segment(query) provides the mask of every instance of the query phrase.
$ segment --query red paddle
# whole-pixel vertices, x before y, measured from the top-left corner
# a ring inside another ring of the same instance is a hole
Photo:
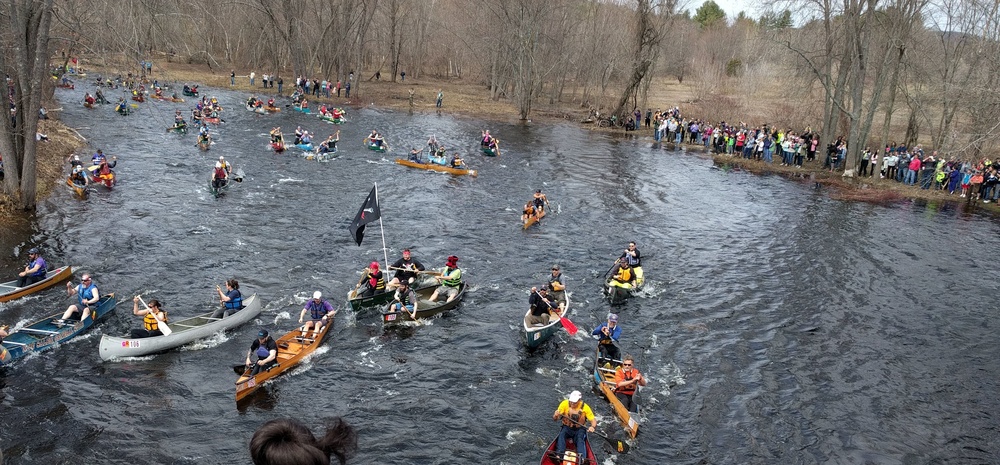
[[[567,331],[571,336],[577,334],[578,330],[577,326],[571,321],[566,317],[564,316],[560,318],[561,324]],[[547,298],[541,296],[536,290],[535,294],[542,298],[546,303],[550,303]]]

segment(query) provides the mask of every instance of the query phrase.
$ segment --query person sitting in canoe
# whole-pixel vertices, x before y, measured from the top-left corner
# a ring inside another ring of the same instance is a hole
[[[622,365],[616,368],[614,380],[615,384],[615,396],[629,412],[637,412],[637,403],[634,402],[634,394],[638,386],[645,386],[647,383],[645,378],[634,365],[634,360],[633,356],[627,354],[622,360]]]
[[[579,391],[573,390],[567,400],[562,401],[553,414],[553,419],[562,423],[562,427],[558,436],[556,454],[561,459],[564,455],[567,445],[567,439],[572,438],[576,447],[577,457],[583,458],[587,456],[587,433],[596,431],[596,420],[590,406],[582,401],[582,395]],[[589,428],[585,425],[589,422]]]
[[[339,140],[339,129],[334,134],[330,136],[319,145],[318,152],[319,154],[328,153],[336,153],[337,149],[336,145]]]
[[[429,152],[432,154],[436,152],[440,144],[439,144],[434,135],[431,135],[428,140],[427,143]]]
[[[28,252],[29,262],[25,267],[23,271],[19,273],[18,277],[17,287],[20,288],[36,283],[45,279],[47,270],[46,267],[47,265],[38,248],[31,248]]]
[[[636,276],[637,285],[643,281],[643,272],[641,264],[641,253],[636,247],[636,242],[631,241],[618,260],[621,261],[626,261],[632,269],[632,273]]]
[[[447,258],[446,266],[441,276],[434,277],[442,284],[432,293],[429,299],[432,303],[436,302],[440,294],[444,294],[447,298],[446,302],[451,302],[457,297],[462,283],[462,271],[457,265],[458,257],[453,255]]]
[[[91,106],[95,104],[96,103],[96,99],[88,92],[85,96],[84,101],[87,105]]]
[[[249,451],[253,465],[262,465],[304,463],[330,464],[331,453],[337,458],[336,464],[344,465],[357,449],[357,433],[352,426],[338,416],[327,422],[326,430],[317,438],[302,421],[291,418],[280,418],[267,421],[254,432],[249,443]],[[303,461],[296,461],[293,457],[309,457]]]
[[[344,111],[340,108],[334,108],[331,112],[330,111],[331,115],[334,119],[341,119],[345,116]]]
[[[621,355],[620,350],[617,344],[621,335],[622,330],[618,323],[618,315],[611,313],[607,316],[607,321],[598,326],[592,333],[598,340],[598,350],[601,358],[605,360],[608,368],[619,360]]]
[[[0,326],[0,343],[1,345],[4,339],[5,338],[9,336],[9,325],[3,324],[5,325]]]
[[[384,146],[384,139],[382,135],[374,131],[373,130],[374,137],[371,138],[372,142],[375,146],[380,148]]]
[[[311,143],[311,137],[310,133],[307,132],[309,131],[303,131],[299,143],[302,145],[310,145]]]
[[[386,286],[389,291],[399,286],[400,283],[405,282],[411,283],[415,282],[418,272],[426,270],[424,265],[418,261],[412,258],[410,249],[404,249],[402,252],[402,257],[392,264],[389,269],[395,271],[394,277]]]
[[[283,143],[283,136],[280,127],[275,127],[269,132],[271,144],[278,144]]]
[[[314,292],[311,300],[307,301],[300,314],[299,323],[302,324],[308,312],[309,318],[302,328],[301,337],[305,338],[309,330],[313,329],[313,338],[316,338],[320,330],[336,315],[336,311],[330,303],[322,298],[322,293],[318,290]]]
[[[428,158],[429,162],[443,166],[448,166],[448,160],[445,155],[446,149],[442,146],[438,146],[436,150],[428,154]]]
[[[322,104],[319,109],[319,112],[321,116],[327,116],[328,111],[326,105],[324,104]]]
[[[627,261],[622,261],[617,265],[612,277],[611,277],[607,285],[628,289],[634,288],[636,283],[636,275],[633,270],[629,265]]]
[[[556,301],[559,305],[560,308],[564,308],[566,304],[565,287],[561,273],[560,265],[556,264],[551,267],[551,273],[548,279],[548,286],[550,290],[550,294]]]
[[[105,97],[102,92],[98,89],[95,93],[95,98],[97,103],[105,104],[109,103]]]
[[[450,164],[451,164],[451,168],[458,169],[464,169],[466,168],[463,160],[460,155],[456,153],[452,157]]]
[[[534,203],[536,210],[540,213],[547,207],[549,203],[545,194],[542,193],[541,189],[537,189],[533,195],[532,202]]]
[[[399,283],[397,290],[394,292],[394,302],[389,306],[393,311],[398,312],[406,311],[412,319],[416,320],[416,316],[418,308],[418,299],[416,294],[410,287],[409,282],[403,281]]]
[[[182,130],[186,129],[187,124],[180,110],[175,110],[174,121],[174,129],[178,130]]]
[[[89,182],[88,177],[86,176],[84,168],[78,165],[73,167],[72,172],[69,177],[70,181],[76,186],[85,187]]]
[[[356,292],[356,295],[360,297],[368,297],[385,292],[386,285],[383,272],[379,269],[379,265],[377,261],[372,261],[369,266],[363,269],[361,279],[355,288],[359,290],[363,283],[366,289]]]
[[[489,130],[484,129],[482,133],[481,146],[485,147],[489,147],[492,142],[493,144],[493,137],[490,135]]]
[[[228,184],[228,174],[221,162],[216,162],[213,170],[212,179],[212,184],[213,188],[218,189],[222,188]]]
[[[251,370],[250,376],[254,376],[260,372],[268,369],[276,363],[277,351],[277,343],[269,334],[267,330],[261,329],[258,333],[258,337],[251,345],[246,357],[245,364],[246,368]],[[250,358],[255,355],[257,359],[254,363]]]
[[[71,166],[72,168],[83,167],[83,162],[80,160],[79,155],[74,155],[70,161]]]
[[[221,287],[217,285],[217,292],[219,296],[221,304],[221,308],[217,309],[211,316],[211,318],[224,318],[244,308],[242,295],[239,289],[239,282],[235,279],[228,279],[225,283],[226,290],[224,292]]]
[[[270,108],[274,108],[274,100],[273,98],[269,98],[267,102],[267,107]]]
[[[304,132],[301,126],[297,126],[297,127],[294,132],[295,136],[294,140],[293,145],[297,145],[301,143],[301,140]]]
[[[134,315],[143,317],[143,328],[131,330],[130,338],[134,339],[160,336],[164,334],[158,325],[168,322],[167,313],[162,308],[162,304],[156,299],[151,300],[143,309],[139,309],[139,304],[140,298],[138,295],[133,298],[133,313]]]
[[[308,102],[306,98],[302,98],[301,102],[297,105],[297,109],[305,111],[304,110],[308,109]]]
[[[163,97],[162,90],[160,87],[155,87],[154,94],[156,96],[161,98]]]
[[[197,124],[201,121],[202,117],[202,113],[200,108],[197,107],[192,110],[192,121]]]
[[[523,224],[527,224],[528,220],[536,217],[536,211],[533,203],[530,201],[525,204],[522,215],[521,219]]]
[[[423,161],[421,157],[421,152],[416,149],[417,148],[412,148],[408,158],[410,162],[411,161],[417,163],[423,163]]]
[[[67,292],[70,297],[77,295],[77,303],[69,306],[57,323],[64,323],[68,321],[74,313],[81,312],[80,321],[84,320],[92,314],[91,306],[99,302],[100,296],[99,290],[89,274],[83,274],[81,284],[75,287],[71,282],[67,282]]]
[[[532,286],[531,293],[529,297],[529,307],[531,311],[526,321],[530,325],[547,325],[552,317],[558,317],[558,308],[556,303],[551,300],[548,295],[548,288],[544,286],[540,289]]]

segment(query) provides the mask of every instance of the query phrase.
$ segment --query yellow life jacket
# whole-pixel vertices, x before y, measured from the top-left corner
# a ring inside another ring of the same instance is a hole
[[[145,329],[148,331],[154,331],[158,330],[158,321],[153,315],[152,310],[145,315],[143,320]],[[165,322],[167,318],[165,310],[162,313],[162,317]]]

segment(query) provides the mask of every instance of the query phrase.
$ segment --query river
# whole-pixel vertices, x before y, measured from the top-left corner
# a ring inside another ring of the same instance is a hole
[[[204,88],[227,108],[210,152],[199,152],[193,135],[166,134],[175,108],[190,113],[190,105],[150,101],[125,118],[106,106],[90,111],[79,105],[86,86],[58,90],[64,121],[118,161],[119,185],[111,192],[99,187],[83,202],[61,188],[43,202],[30,226],[9,228],[0,236],[2,276],[14,276],[23,263],[25,247],[39,246],[52,265],[68,264],[93,275],[101,291],[119,293],[119,308],[85,335],[0,371],[0,446],[8,463],[118,463],[225,464],[250,462],[247,445],[254,430],[269,419],[291,415],[318,430],[327,416],[342,416],[359,430],[359,452],[350,464],[534,464],[559,429],[550,414],[569,391],[580,389],[597,414],[601,433],[623,435],[607,403],[589,389],[595,344],[587,335],[610,311],[600,292],[601,278],[630,239],[638,243],[648,281],[642,296],[619,308],[623,352],[632,353],[650,382],[640,393],[642,427],[628,454],[597,453],[603,464],[845,464],[1000,463],[1000,349],[991,323],[997,311],[996,251],[1000,249],[997,220],[949,205],[907,201],[885,206],[835,201],[813,184],[719,169],[702,155],[581,130],[572,124],[501,124],[437,114],[409,114],[371,108],[348,109],[348,124],[334,126],[286,108],[277,115],[257,115],[243,110],[244,94]],[[376,315],[345,311],[345,296],[367,262],[384,259],[379,224],[372,223],[360,248],[346,229],[374,183],[378,183],[385,241],[393,261],[406,246],[427,266],[442,266],[446,256],[456,254],[471,286],[461,307],[421,326],[384,331]],[[213,288],[233,276],[246,294],[258,292],[265,309],[256,323],[165,354],[103,363],[97,353],[101,334],[122,335],[140,324],[128,301],[137,293],[161,300],[174,319],[208,310],[218,303]],[[279,333],[294,327],[300,307],[318,289],[341,310],[325,344],[308,362],[275,381],[248,405],[236,408],[232,365],[240,363],[259,326]],[[530,287],[541,283],[556,262],[562,266],[572,297],[571,320],[582,329],[574,338],[562,331],[537,352],[526,352],[518,334]],[[422,147],[429,135],[464,152],[479,178],[425,172],[393,164],[411,146]],[[279,124],[289,135],[297,124],[322,136],[340,128],[339,157],[325,163],[306,160],[294,149],[278,156],[267,148],[267,131]],[[70,302],[59,287],[0,307],[0,321],[17,325],[63,310]],[[245,170],[246,179],[217,200],[206,190],[212,164],[221,155]],[[553,203],[541,226],[522,232],[518,220],[523,203],[540,187]],[[502,139],[503,154],[493,159],[475,153],[478,135],[485,127]],[[373,128],[385,133],[392,150],[383,155],[366,150],[360,142]]]

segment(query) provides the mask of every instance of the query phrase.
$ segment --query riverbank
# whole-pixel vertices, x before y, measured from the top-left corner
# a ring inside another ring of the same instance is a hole
[[[76,131],[70,128],[58,120],[58,110],[49,110],[50,119],[39,121],[39,132],[48,136],[48,141],[41,141],[37,143],[36,161],[37,181],[37,200],[39,204],[56,188],[62,185],[68,173],[66,169],[68,158],[85,144]],[[18,219],[27,220],[31,215],[16,209],[13,199],[0,192],[0,219],[6,222]]]

